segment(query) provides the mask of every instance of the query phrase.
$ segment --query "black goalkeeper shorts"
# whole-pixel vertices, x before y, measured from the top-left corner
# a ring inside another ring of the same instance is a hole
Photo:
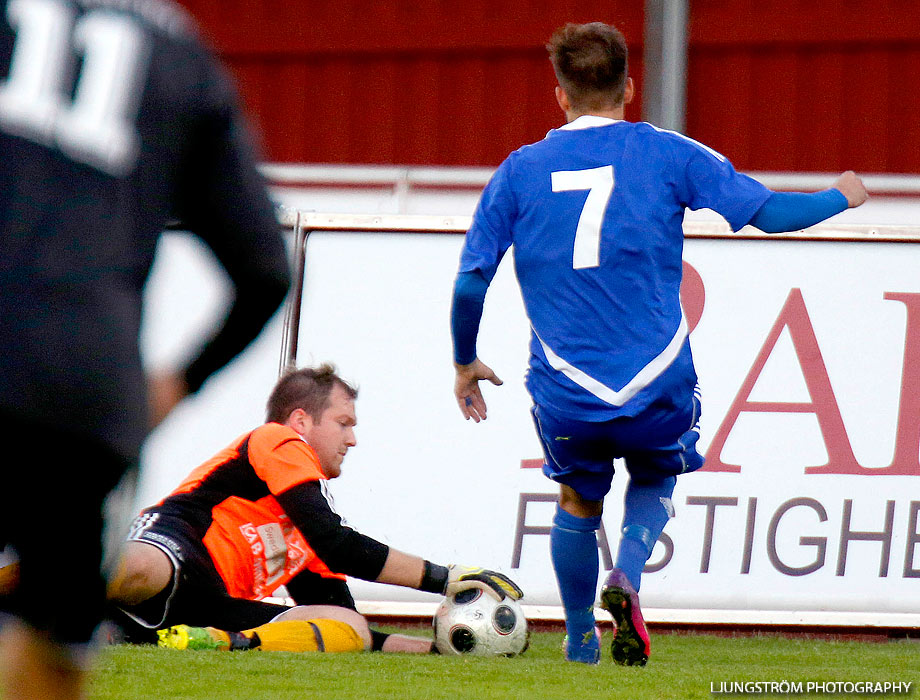
[[[185,521],[173,515],[159,512],[152,508],[143,512],[135,521],[128,539],[156,546],[171,559],[174,569],[172,584],[150,599],[135,606],[121,606],[121,610],[143,627],[157,629],[173,625],[210,626],[229,631],[239,631],[265,624],[290,608],[286,605],[236,598],[229,594],[203,543]],[[302,571],[285,586],[297,605],[333,605],[355,609],[355,603],[345,582],[340,579],[328,579],[308,571]]]

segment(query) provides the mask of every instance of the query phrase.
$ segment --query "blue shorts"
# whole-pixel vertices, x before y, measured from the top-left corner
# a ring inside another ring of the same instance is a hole
[[[624,458],[630,477],[638,482],[647,482],[698,470],[703,466],[703,457],[697,452],[698,424],[701,408],[696,392],[684,406],[675,406],[670,400],[651,404],[646,410],[634,417],[623,417],[603,422],[580,422],[555,416],[542,407],[534,405],[531,412],[544,453],[543,471],[550,479],[570,487],[586,500],[601,501],[609,491],[614,471],[613,459]]]

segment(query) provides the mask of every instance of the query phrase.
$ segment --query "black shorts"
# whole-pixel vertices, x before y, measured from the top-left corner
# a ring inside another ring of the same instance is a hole
[[[0,414],[0,440],[7,446],[19,446],[26,459],[11,458],[5,459],[0,476],[0,538],[13,547],[20,563],[19,585],[8,597],[0,597],[0,611],[21,619],[34,628],[48,632],[54,641],[68,646],[88,643],[105,613],[105,584],[101,573],[103,521],[103,503],[129,466],[129,461],[113,452],[103,444],[85,436],[67,433],[66,427],[42,425],[7,414]]]
[[[290,608],[286,605],[236,598],[229,594],[204,545],[193,529],[181,518],[149,508],[134,521],[128,540],[146,543],[155,546],[166,554],[173,564],[173,577],[171,585],[150,599],[135,606],[122,606],[121,610],[144,628],[157,629],[177,624],[197,626],[211,626],[230,631],[239,631],[263,625]],[[354,601],[345,582],[339,579],[328,579],[304,570],[287,583],[288,592],[298,605],[334,605],[355,609]]]

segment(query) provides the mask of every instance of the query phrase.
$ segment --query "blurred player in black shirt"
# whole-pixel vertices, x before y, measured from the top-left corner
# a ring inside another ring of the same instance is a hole
[[[20,558],[20,583],[0,604],[15,620],[4,626],[1,649],[6,697],[80,698],[89,641],[103,614],[104,586],[100,571],[101,502],[135,460],[147,430],[187,393],[193,392],[252,341],[282,301],[290,280],[282,241],[230,83],[183,10],[158,0],[0,0],[0,395],[0,426],[8,454],[0,470],[0,539],[10,543]],[[149,398],[138,347],[142,292],[160,231],[172,219],[202,238],[217,256],[235,285],[235,298],[223,326],[183,372],[150,382]]]

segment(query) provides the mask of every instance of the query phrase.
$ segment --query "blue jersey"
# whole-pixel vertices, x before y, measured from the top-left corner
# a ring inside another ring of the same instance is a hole
[[[527,387],[536,403],[560,415],[590,421],[635,415],[654,401],[672,396],[675,401],[689,400],[696,381],[679,294],[682,273],[683,217],[685,209],[711,208],[726,218],[734,231],[745,225],[770,196],[768,188],[737,172],[726,158],[692,139],[648,125],[584,115],[561,128],[549,132],[544,140],[518,149],[503,162],[484,190],[465,241],[459,272],[479,271],[490,281],[504,253],[513,244],[516,271],[532,330]]]

